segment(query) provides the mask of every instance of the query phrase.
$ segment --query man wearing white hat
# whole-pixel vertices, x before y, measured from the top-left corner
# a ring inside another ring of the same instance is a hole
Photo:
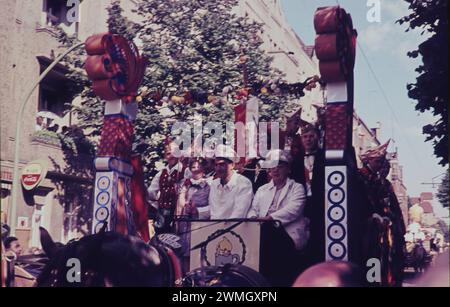
[[[285,231],[272,229],[271,233],[265,232],[264,243],[271,248],[265,251],[263,263],[271,263],[271,269],[265,273],[268,277],[273,286],[290,286],[303,268],[306,261],[304,252],[304,248],[308,239],[309,234],[308,227],[308,220],[303,218],[303,212],[306,196],[304,186],[289,177],[291,170],[291,158],[289,151],[277,149],[269,152],[265,161],[261,163],[262,167],[267,169],[271,178],[270,182],[260,187],[256,193],[250,210],[248,216],[250,218],[257,218],[270,221],[271,220],[280,221]]]
[[[305,205],[306,197],[305,190],[302,184],[300,184],[289,178],[291,158],[287,151],[277,149],[269,152],[265,161],[261,163],[262,167],[268,169],[272,180],[259,188],[255,195],[248,217],[280,221],[291,238],[297,250],[301,250],[306,244],[308,237],[307,223],[302,214]]]
[[[212,181],[210,190],[209,199],[211,219],[223,219],[246,218],[249,208],[250,208],[253,196],[252,184],[249,179],[237,173],[234,169],[235,162],[238,162],[238,158],[234,150],[230,146],[220,145],[216,148],[215,157],[215,164],[216,178]]]

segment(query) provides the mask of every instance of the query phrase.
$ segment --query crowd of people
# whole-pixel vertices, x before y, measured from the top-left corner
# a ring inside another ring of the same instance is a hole
[[[157,232],[162,233],[168,232],[185,234],[188,226],[186,219],[209,219],[216,220],[239,219],[252,219],[280,221],[295,247],[296,272],[300,272],[313,265],[325,261],[325,210],[324,195],[325,155],[321,145],[322,133],[315,125],[303,122],[298,111],[287,118],[286,130],[280,132],[280,148],[270,150],[265,157],[243,162],[230,145],[217,145],[213,157],[176,158],[177,145],[173,142],[168,142],[165,147],[164,156],[167,165],[155,175],[148,189],[148,195],[158,213]],[[390,232],[369,222],[364,232],[380,243],[380,246],[366,246],[364,253],[376,257],[382,255],[381,242],[389,240],[381,236],[389,232],[391,244],[388,248],[390,254],[385,256],[401,260],[392,262],[387,284],[398,284],[401,279],[403,248],[404,244],[402,240],[405,230],[400,209],[391,185],[386,178],[389,171],[389,163],[386,158],[387,144],[370,150],[360,157],[364,165],[358,172],[358,176],[366,197],[363,211],[369,221],[375,215],[391,218]]]
[[[155,222],[156,232],[178,234],[189,242],[191,220],[203,220],[256,219],[260,221],[276,222],[281,224],[289,241],[287,248],[283,250],[283,261],[273,270],[280,280],[289,275],[287,283],[277,285],[292,285],[298,275],[325,261],[325,154],[321,146],[323,133],[315,125],[303,122],[298,111],[287,118],[286,130],[280,132],[280,148],[270,149],[265,157],[248,161],[237,156],[232,146],[218,145],[212,154],[201,157],[180,158],[177,153],[178,147],[172,140],[167,142],[164,151],[165,166],[154,176],[147,190],[147,196],[152,204],[151,217]],[[389,163],[386,159],[387,144],[369,150],[360,157],[364,166],[356,172],[359,194],[365,196],[361,199],[361,236],[368,236],[360,242],[372,242],[367,246],[361,246],[361,257],[367,259],[373,257],[386,261],[383,285],[401,285],[404,256],[404,240],[405,228],[399,206],[391,185],[386,178],[389,171]],[[6,251],[19,255],[22,251],[17,239],[10,237],[3,241]],[[307,278],[297,280],[298,284],[304,284]],[[184,250],[184,256],[189,257],[189,250]],[[277,258],[265,258],[273,263]]]

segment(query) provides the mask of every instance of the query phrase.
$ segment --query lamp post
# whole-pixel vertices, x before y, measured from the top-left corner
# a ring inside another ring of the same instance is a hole
[[[435,178],[436,179],[446,174],[445,172],[432,178],[431,179],[432,182],[431,183],[425,182],[420,183],[423,185],[432,185],[432,188],[435,188],[435,185],[439,184],[435,182]]]
[[[16,129],[15,140],[14,163],[13,173],[12,196],[12,200],[11,207],[8,211],[8,221],[10,225],[11,231],[11,235],[14,236],[16,229],[17,196],[19,189],[20,182],[19,178],[20,140],[22,129],[21,123],[25,107],[32,94],[36,88],[39,84],[56,65],[66,56],[71,52],[76,49],[84,45],[84,42],[75,45],[71,47],[64,53],[57,57],[47,68],[40,76],[27,95],[25,99],[21,104],[19,108],[19,112],[17,114]]]
[[[290,55],[294,55],[295,53],[291,51],[286,51],[280,50],[278,51],[269,51],[266,53],[271,54],[284,54],[289,56]]]

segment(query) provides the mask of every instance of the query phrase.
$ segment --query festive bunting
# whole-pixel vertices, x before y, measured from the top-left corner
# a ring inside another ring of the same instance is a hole
[[[314,76],[306,79],[304,82],[292,83],[287,83],[276,80],[258,81],[252,84],[251,86],[238,89],[228,86],[224,87],[221,93],[213,92],[208,92],[200,90],[189,90],[181,94],[174,93],[170,95],[164,96],[164,91],[149,92],[148,88],[143,88],[135,101],[141,102],[146,97],[158,105],[162,105],[164,103],[171,102],[176,105],[191,104],[195,102],[201,104],[211,103],[212,104],[217,104],[224,98],[231,95],[238,101],[242,99],[246,98],[250,95],[256,96],[263,95],[291,95],[297,97],[302,97],[305,95],[304,91],[310,91],[317,87],[317,83],[324,85],[318,76]]]

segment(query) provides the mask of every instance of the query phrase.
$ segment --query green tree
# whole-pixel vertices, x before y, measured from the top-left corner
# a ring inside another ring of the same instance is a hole
[[[159,0],[140,1],[134,13],[139,16],[131,20],[125,17],[119,1],[114,1],[108,9],[109,16],[108,23],[110,32],[120,34],[134,41],[149,61],[142,88],[151,94],[144,97],[139,106],[139,112],[135,125],[134,151],[142,155],[145,167],[144,172],[149,180],[155,172],[155,162],[161,159],[163,140],[170,134],[171,124],[177,121],[192,121],[194,114],[202,114],[203,122],[212,121],[223,123],[233,120],[233,109],[239,102],[234,95],[235,91],[243,87],[244,56],[246,61],[247,75],[247,86],[251,87],[263,79],[274,79],[283,77],[281,73],[271,68],[272,58],[266,55],[260,47],[262,43],[260,36],[262,29],[261,24],[239,17],[232,13],[232,9],[238,4],[238,0],[179,0],[175,1]],[[83,70],[84,50],[68,58],[66,65],[73,69],[69,77],[74,81],[79,103],[73,104],[71,110],[80,119],[79,126],[92,141],[98,139],[103,118],[103,104],[93,93]],[[295,102],[288,96],[260,94],[261,103],[260,110],[262,120],[278,120],[285,110],[291,110]],[[202,104],[194,100],[192,104],[174,103],[168,99],[172,95],[183,96],[187,90],[205,96],[220,96],[214,103]],[[75,43],[74,39],[61,32],[59,39],[63,45],[68,46]],[[222,96],[225,88],[234,88],[226,97]],[[163,101],[162,105],[158,105],[158,101]]]
[[[439,186],[437,196],[438,199],[444,207],[449,207],[449,173],[448,170],[445,176],[442,180],[441,184]]]
[[[423,132],[427,137],[426,141],[433,141],[435,154],[440,160],[441,165],[447,165],[449,160],[448,153],[448,106],[449,102],[448,97],[448,6],[448,0],[404,0],[409,4],[410,14],[398,20],[399,24],[408,23],[408,28],[406,31],[417,29],[421,29],[423,34],[427,33],[428,38],[419,45],[417,49],[408,53],[408,57],[417,58],[420,54],[423,62],[415,71],[420,74],[417,78],[416,83],[407,85],[409,97],[417,101],[416,110],[421,112],[430,111],[437,117],[437,121],[423,127]]]

